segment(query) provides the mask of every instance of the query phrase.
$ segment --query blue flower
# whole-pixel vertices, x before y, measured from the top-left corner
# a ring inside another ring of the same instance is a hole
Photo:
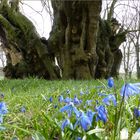
[[[85,94],[84,93],[81,89],[80,94],[81,95]]]
[[[96,120],[98,120],[96,121],[101,120],[105,123],[107,122],[107,111],[104,106],[101,105],[97,107],[96,106],[97,116]]]
[[[76,140],[82,140],[82,138],[81,137],[77,137]]]
[[[73,100],[71,98],[67,97],[64,99],[65,104],[66,103],[69,103]]]
[[[64,99],[62,95],[60,95],[58,99],[59,102],[63,102]]]
[[[120,92],[121,96],[125,97],[126,98],[127,98],[132,95],[135,95],[140,93],[140,83],[130,83],[128,84],[124,84]]]
[[[76,95],[75,96],[73,100],[73,103],[76,104],[80,104],[80,100],[78,99]]]
[[[49,101],[52,102],[53,100],[52,96],[51,98],[50,96]]]
[[[69,119],[65,119],[62,123],[61,128],[63,132],[65,130],[63,129],[67,126],[69,126],[73,131],[73,127],[72,122],[71,124]]]
[[[93,118],[96,113],[91,111],[92,110],[88,110],[86,114],[91,122],[92,124]]]
[[[107,94],[103,93],[98,93],[99,96],[107,96]]]
[[[80,115],[77,119],[76,124],[75,122],[74,128],[76,128],[76,126],[80,125],[85,131],[88,130],[91,125],[91,122],[88,116],[86,115],[85,114],[83,111],[80,111]]]
[[[54,105],[55,110],[58,106],[56,105],[58,104]]]
[[[0,102],[0,115],[3,115],[8,113],[7,107],[5,103],[4,102]]]
[[[92,100],[87,100],[86,103],[87,106],[92,106]]]
[[[110,78],[108,78],[107,82],[108,80],[108,87],[112,88],[114,85],[114,80],[111,76]]]
[[[134,108],[134,114],[136,118],[140,117],[140,110],[138,108]]]
[[[110,101],[112,101],[115,107],[117,104],[116,100],[115,95],[111,94],[110,95],[106,95],[108,96],[106,97],[102,100],[106,105],[110,105]]]
[[[26,112],[26,109],[23,105],[20,109],[21,112],[24,113]]]
[[[74,112],[78,118],[79,114],[79,112],[77,108],[76,108],[72,102],[70,102],[70,103],[61,108],[60,111],[61,112],[67,111],[69,118],[71,116],[72,112]]]

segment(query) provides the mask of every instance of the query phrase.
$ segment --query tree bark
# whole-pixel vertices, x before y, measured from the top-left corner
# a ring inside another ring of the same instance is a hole
[[[58,51],[54,52],[55,56],[57,56],[58,62],[59,65],[62,70],[63,75],[63,79],[87,79],[94,78],[95,76],[95,72],[98,59],[96,51],[97,33],[98,29],[98,25],[101,8],[101,0],[97,1],[52,1],[52,5],[54,10],[54,18],[55,20],[53,25],[53,29],[50,35],[49,42],[54,49]]]
[[[3,48],[6,54],[7,62],[7,66],[4,68],[5,76],[9,78],[21,78],[29,76],[34,76],[41,77],[49,79],[57,79],[58,77],[56,73],[54,64],[51,59],[50,59],[48,50],[46,45],[41,41],[40,37],[37,33],[31,21],[26,18],[25,16],[20,13],[16,7],[14,9],[12,6],[8,5],[6,0],[3,0],[0,6],[0,35],[2,39],[3,45],[4,43],[4,48]]]
[[[97,47],[96,52],[97,50],[98,58],[99,58],[96,70],[96,78],[106,78],[110,76],[117,77],[118,77],[120,67],[122,59],[122,53],[120,49],[119,48],[121,44],[122,43],[126,40],[125,39],[126,32],[121,29],[119,29],[118,33],[114,28],[112,24],[113,24],[113,21],[108,22],[108,20],[104,20],[100,19],[99,26],[98,34]]]

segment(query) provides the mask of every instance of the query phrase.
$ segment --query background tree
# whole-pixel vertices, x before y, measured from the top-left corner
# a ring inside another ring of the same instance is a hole
[[[139,80],[140,76],[140,56],[139,55],[140,51],[140,47],[139,49],[140,45],[140,10],[139,12],[137,8],[136,11],[136,15],[134,20],[135,22],[133,27],[136,31],[137,29],[137,31],[130,34],[131,41],[135,49],[136,61],[136,67],[137,77]]]
[[[133,47],[132,42],[130,38],[128,37],[127,36],[127,41],[126,42],[122,44],[123,58],[123,60],[122,61],[125,74],[125,75],[126,80],[127,78],[131,78],[132,77],[132,73],[134,69],[135,63],[136,65],[136,60],[134,46]]]
[[[131,77],[132,71],[137,71],[137,78],[140,78],[139,75],[139,66],[140,68],[139,59],[139,48],[140,30],[140,17],[139,13],[140,13],[139,5],[138,1],[131,1],[131,4],[129,1],[122,5],[121,4],[123,10],[122,13],[123,11],[121,22],[123,26],[128,32],[127,36],[125,37],[127,38],[126,42],[122,44],[123,56],[123,65],[126,78],[127,76]]]
[[[115,0],[111,1],[106,1],[106,7],[105,7],[103,12],[104,12],[102,17],[103,17],[99,25],[99,31],[98,36],[99,34],[97,45],[97,51],[99,58],[98,64],[97,66],[97,70],[96,74],[98,78],[103,77],[113,76],[118,77],[122,59],[122,53],[120,49],[120,45],[126,40],[125,36],[126,38],[127,31],[123,29],[123,28],[116,18],[114,18],[115,13],[115,9],[116,5],[118,2],[118,0]]]

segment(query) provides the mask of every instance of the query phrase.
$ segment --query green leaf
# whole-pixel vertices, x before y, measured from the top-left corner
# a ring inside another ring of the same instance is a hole
[[[63,138],[64,136],[64,132],[62,130],[61,134]]]
[[[40,133],[37,131],[36,131],[33,136],[34,140],[46,140],[44,136]]]
[[[132,140],[140,140],[140,131],[136,131],[134,135],[132,136]]]
[[[126,109],[129,113],[131,117],[132,120],[133,118],[133,113],[131,109],[132,108],[132,104],[130,108],[130,104],[126,101]]]
[[[82,139],[83,140],[87,140],[85,139],[87,138],[85,134]]]
[[[86,133],[89,135],[91,135],[95,133],[99,133],[104,131],[106,129],[97,128],[92,130],[91,130]]]
[[[42,98],[46,101],[47,101],[47,98],[42,94],[41,93]]]

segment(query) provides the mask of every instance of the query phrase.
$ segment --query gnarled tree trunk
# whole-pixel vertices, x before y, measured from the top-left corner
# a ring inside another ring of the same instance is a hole
[[[18,3],[14,3],[8,4],[7,0],[3,0],[0,5],[0,34],[2,41],[4,45],[4,50],[6,54],[7,62],[7,66],[4,68],[5,76],[9,78],[21,78],[29,76],[34,76],[41,77],[49,79],[57,79],[59,76],[56,71],[56,67],[54,63],[54,60],[51,60],[48,51],[47,47],[37,33],[34,26],[33,26],[32,22],[19,12],[18,7]]]
[[[119,48],[122,42],[123,43],[125,40],[126,33],[121,27],[120,29],[119,24],[117,20],[113,18],[112,19],[110,22],[108,20],[104,20],[100,19],[99,24],[98,36],[97,43],[97,52],[99,59],[96,70],[96,78],[106,78],[110,76],[116,77],[119,75],[119,71],[122,59],[122,53],[120,49]],[[118,26],[118,28],[115,27]]]
[[[54,48],[55,52],[54,52],[56,57],[57,55],[58,63],[59,65],[62,70],[63,75],[63,79],[87,79],[94,78],[95,76],[95,72],[98,60],[98,57],[96,51],[97,34],[98,30],[98,26],[101,8],[101,0],[97,1],[77,1],[73,0],[75,1],[52,1],[52,5],[54,12],[54,21],[53,28],[48,41],[50,46]]]

